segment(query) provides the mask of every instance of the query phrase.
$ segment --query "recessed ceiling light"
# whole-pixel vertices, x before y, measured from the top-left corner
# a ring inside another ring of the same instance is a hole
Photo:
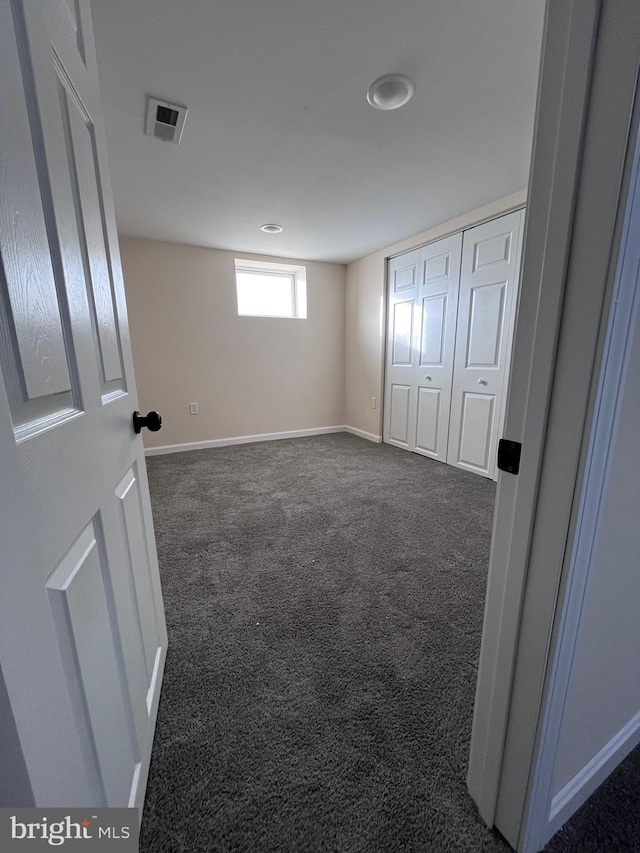
[[[270,223],[272,224],[265,224],[261,226],[261,231],[272,234],[280,233],[284,230],[282,226],[276,224]]]
[[[369,88],[367,94],[367,102],[376,109],[385,110],[390,110],[399,108],[408,102],[414,93],[415,85],[408,77],[402,74],[386,74],[374,81]]]

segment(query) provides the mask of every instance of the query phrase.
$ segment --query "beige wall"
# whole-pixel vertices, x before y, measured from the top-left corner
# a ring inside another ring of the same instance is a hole
[[[161,433],[144,433],[145,446],[151,447],[344,424],[344,343],[345,267],[341,265],[275,258],[122,237],[120,243],[140,410],[158,409],[164,419]],[[237,317],[234,265],[235,256],[302,264],[307,267],[308,320]],[[189,415],[189,402],[199,402],[199,415]]]
[[[348,265],[346,277],[345,354],[345,407],[346,423],[351,427],[376,436],[382,436],[382,406],[384,374],[384,314],[387,259],[404,251],[436,240],[522,206],[526,200],[526,191],[522,190],[386,248]],[[371,397],[376,397],[376,410],[371,408]]]

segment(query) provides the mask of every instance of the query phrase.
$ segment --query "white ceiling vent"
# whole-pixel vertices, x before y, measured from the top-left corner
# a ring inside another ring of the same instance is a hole
[[[180,143],[188,108],[174,104],[152,97],[148,97],[145,130],[146,135],[176,144]]]

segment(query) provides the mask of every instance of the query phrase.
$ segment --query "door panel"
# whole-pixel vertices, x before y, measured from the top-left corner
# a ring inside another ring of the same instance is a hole
[[[95,769],[92,760],[87,768],[88,775],[98,770],[97,781],[102,789],[102,805],[127,806],[135,765],[114,642],[118,635],[113,632],[105,587],[110,585],[109,571],[100,556],[95,527],[94,521],[83,532],[46,583],[61,656],[65,666],[69,692],[73,699],[73,711],[80,731],[88,734],[95,753]]]
[[[389,294],[387,354],[384,425],[383,437],[385,441],[442,461],[447,461],[448,424],[453,366],[459,271],[462,247],[462,234],[457,234],[389,261]],[[404,389],[402,398],[396,390],[400,385]]]
[[[470,302],[466,357],[465,362],[465,367],[481,367],[499,369],[504,325],[504,302],[506,282],[497,282],[472,288],[470,294]]]
[[[451,253],[448,251],[432,256],[430,250],[427,250],[424,255],[424,284],[430,284],[447,279],[449,278],[450,272]]]
[[[422,279],[419,292],[419,326],[417,335],[418,357],[414,378],[417,398],[416,413],[416,439],[414,451],[444,462],[447,457],[449,415],[453,369],[460,264],[462,245],[462,234],[457,234],[425,247],[421,250]]]
[[[393,287],[393,292],[396,293],[414,289],[417,283],[418,266],[415,260],[406,257],[404,265],[393,267],[392,273]]]
[[[413,360],[413,312],[414,305],[413,301],[397,302],[393,307],[392,332],[392,359],[391,363],[393,367],[411,367]]]
[[[453,382],[449,436],[448,463],[495,479],[497,442],[503,416],[518,285],[522,220],[523,212],[517,211],[464,232]]]
[[[442,394],[440,390],[428,388],[420,388],[418,394],[418,404],[416,442],[416,449],[427,454],[436,454],[438,450],[440,414],[440,407]]]
[[[474,242],[472,269],[473,274],[479,270],[479,269],[503,264],[509,264],[511,257],[511,250],[513,243],[513,231],[506,230],[496,236],[485,239],[477,238]]]
[[[111,277],[105,243],[106,228],[103,219],[103,201],[100,196],[99,181],[93,124],[76,96],[60,80],[59,90],[66,146],[78,225],[79,246],[84,266],[103,390],[113,391],[122,386],[123,371],[116,314]]]
[[[440,294],[422,299],[421,312],[421,325],[419,366],[424,367],[442,367],[444,360],[444,349],[447,313],[447,294]]]
[[[413,449],[415,442],[415,428],[414,413],[416,405],[414,382],[414,371],[417,361],[415,338],[415,306],[418,295],[418,281],[420,273],[420,250],[390,260],[388,270],[388,300],[385,390],[383,421],[383,441],[407,449]]]
[[[486,476],[490,476],[489,465],[490,444],[486,441],[486,436],[492,433],[494,416],[495,396],[482,394],[465,392],[463,396],[459,440],[455,445],[459,448],[456,464],[467,467]]]
[[[145,532],[141,508],[141,498],[139,482],[132,468],[116,488],[115,493],[118,500],[122,519],[123,537],[127,551],[127,565],[133,584],[131,595],[138,618],[146,663],[146,682],[147,690],[150,685],[160,645],[161,634],[154,600],[149,551],[145,538]]]
[[[410,413],[412,393],[411,386],[395,384],[391,386],[390,399],[390,419],[389,440],[403,446],[408,447],[410,439]]]
[[[2,297],[0,301],[0,364],[4,375],[13,424],[17,432],[24,432],[30,422],[69,410],[74,404],[71,388],[71,370],[68,360],[73,351],[67,342],[55,275],[49,252],[49,237],[41,196],[35,156],[31,143],[29,113],[24,98],[3,98],[0,128],[0,252],[4,274],[0,278]],[[7,92],[22,91],[22,79],[17,44],[10,31],[3,33],[0,45],[0,77]]]
[[[0,511],[4,525],[3,556],[11,570],[0,572],[0,666],[36,806],[142,806],[166,648],[166,634],[142,444],[132,427],[132,413],[137,407],[123,288],[108,175],[89,10],[87,0],[16,0],[0,4],[0,339],[0,453],[3,463]]]

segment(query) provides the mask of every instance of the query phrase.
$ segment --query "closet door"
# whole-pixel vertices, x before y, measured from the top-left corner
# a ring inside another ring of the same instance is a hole
[[[464,232],[449,439],[447,462],[490,478],[496,477],[496,452],[499,428],[503,417],[504,403],[510,356],[519,273],[523,211],[517,211]]]
[[[419,296],[420,250],[416,250],[390,260],[388,270],[389,296],[388,300],[386,368],[383,437],[385,442],[410,450],[415,448],[415,416],[416,408],[415,369],[417,362],[417,353],[415,347],[415,307]]]
[[[421,251],[421,261],[419,297],[416,307],[416,339],[417,361],[414,373],[415,401],[415,452],[446,462],[447,454],[454,357],[457,306],[462,246],[462,232],[424,247]]]

